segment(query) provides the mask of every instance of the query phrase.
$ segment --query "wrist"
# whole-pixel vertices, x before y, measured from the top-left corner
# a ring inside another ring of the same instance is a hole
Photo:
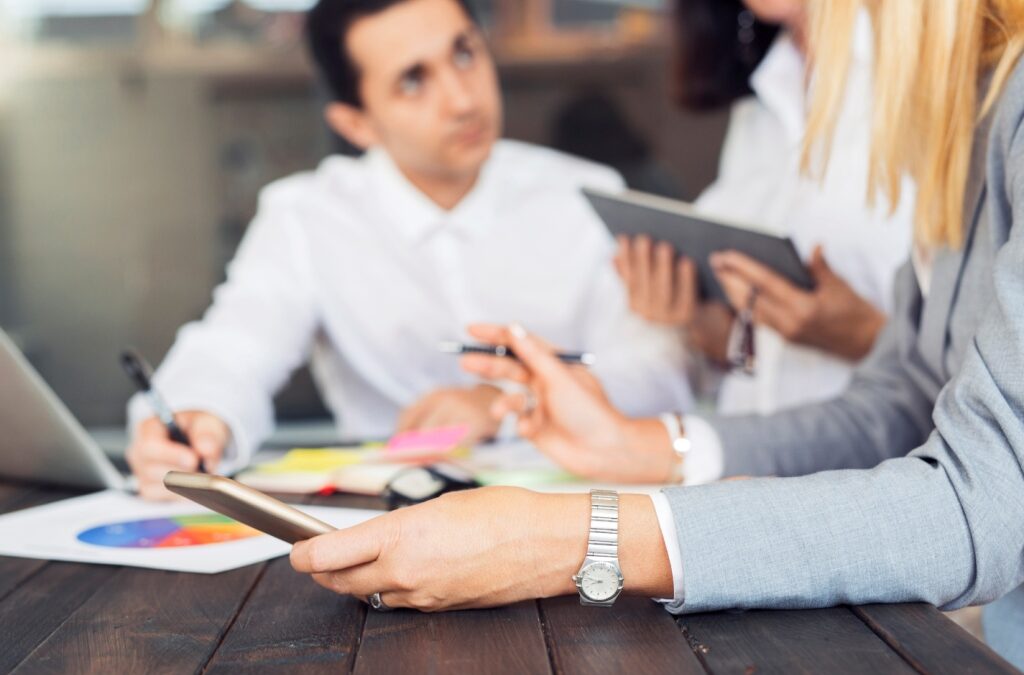
[[[673,597],[674,587],[671,565],[653,502],[648,495],[622,494],[619,498],[619,562],[625,583],[624,593],[655,598]]]
[[[550,597],[578,593],[572,577],[579,569],[587,555],[590,520],[590,497],[586,494],[557,495],[533,494],[538,504],[535,514],[533,532],[536,555],[533,562],[537,571],[535,597]],[[648,597],[671,597],[674,591],[671,566],[653,503],[647,495],[619,494],[618,558],[624,581],[624,593]]]
[[[627,419],[624,424],[624,437],[629,456],[636,459],[635,466],[640,475],[635,482],[643,483],[661,483],[674,473],[679,460],[678,455],[672,447],[672,441],[662,421],[657,418]]]
[[[538,554],[534,560],[536,575],[539,586],[536,590],[535,597],[549,597],[575,594],[577,590],[572,578],[576,573],[587,554],[587,545],[590,521],[590,500],[588,494],[534,494],[539,506],[536,513],[532,530]]]

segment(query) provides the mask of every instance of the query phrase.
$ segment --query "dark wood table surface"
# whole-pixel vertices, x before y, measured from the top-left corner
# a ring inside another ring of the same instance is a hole
[[[844,607],[823,610],[724,612],[674,618],[646,598],[621,598],[612,610],[582,608],[574,596],[525,603],[504,608],[428,615],[410,611],[374,613],[353,598],[337,596],[292,571],[285,557],[214,576],[0,557],[0,673],[236,673],[240,672],[475,673],[961,673],[1018,672],[933,607],[921,604]],[[52,490],[0,483],[0,512],[12,511],[74,495]],[[321,498],[315,503],[380,508],[380,502],[347,498]]]

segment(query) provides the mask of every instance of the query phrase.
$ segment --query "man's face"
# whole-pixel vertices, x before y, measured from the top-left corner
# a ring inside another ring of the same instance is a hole
[[[358,124],[365,133],[354,142],[382,146],[402,169],[444,178],[458,178],[477,173],[501,132],[502,118],[501,102],[495,67],[478,28],[455,0],[409,0],[353,24],[347,35],[347,48],[360,73],[361,119]]]

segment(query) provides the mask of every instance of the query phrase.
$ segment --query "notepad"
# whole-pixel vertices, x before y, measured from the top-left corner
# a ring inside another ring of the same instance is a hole
[[[470,451],[461,444],[470,430],[465,425],[428,430],[407,432],[396,435],[386,444],[369,444],[355,447],[320,449],[294,449],[277,461],[260,464],[236,477],[238,481],[261,491],[294,494],[341,492],[366,495],[380,495],[396,474],[411,465],[421,465],[449,459],[466,457]]]

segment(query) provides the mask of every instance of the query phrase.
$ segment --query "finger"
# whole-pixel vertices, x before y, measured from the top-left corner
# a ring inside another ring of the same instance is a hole
[[[504,395],[495,400],[491,407],[492,416],[501,419],[510,414],[520,415],[528,410],[530,398],[526,393],[518,392]]]
[[[359,565],[342,570],[324,573],[316,573],[312,575],[316,582],[339,594],[351,595],[364,599],[375,593],[381,593],[381,598],[387,605],[383,592],[396,590],[393,583],[388,577],[380,563],[372,562]]]
[[[370,520],[355,526],[315,537],[309,540],[296,543],[293,547],[290,556],[291,565],[297,571],[303,573],[325,573],[336,572],[375,561],[379,556],[382,542],[385,538],[386,521],[390,513]]]
[[[653,259],[652,278],[650,290],[651,309],[654,310],[654,316],[666,317],[672,308],[673,284],[673,264],[675,253],[671,245],[665,242],[660,242],[655,248]]]
[[[727,270],[724,269],[720,270],[716,270],[716,276],[732,308],[737,311],[743,310],[749,303],[750,294],[752,290],[752,286],[745,277]]]
[[[520,417],[517,423],[517,433],[523,438],[530,440],[536,438],[543,428],[543,423],[538,414],[525,415]]]
[[[168,472],[175,471],[180,471],[184,468],[172,465],[153,464],[147,464],[139,469],[135,474],[140,481],[140,485],[145,484],[154,484],[162,486],[164,479]],[[196,471],[198,468],[198,458],[195,458],[195,466],[185,471]]]
[[[467,325],[467,333],[472,337],[484,343],[496,346],[508,344],[510,339],[507,325],[501,325],[481,323]]]
[[[424,414],[417,422],[417,428],[425,430],[436,429],[451,426],[466,424],[470,422],[465,410],[461,407],[442,402],[438,405],[433,407]]]
[[[696,311],[697,295],[696,290],[697,286],[696,265],[692,259],[682,257],[676,265],[675,284],[673,295],[673,302],[671,312],[674,319],[681,323],[688,323]]]
[[[534,375],[550,382],[558,381],[563,378],[572,376],[571,371],[567,365],[558,360],[553,349],[543,341],[528,333],[519,324],[515,324],[508,329],[511,337],[511,346],[521,363]]]
[[[620,235],[616,238],[617,244],[616,254],[613,259],[616,270],[622,280],[628,292],[631,287],[631,272],[630,259],[631,253],[629,239],[624,236]]]
[[[168,466],[176,470],[195,471],[198,466],[199,459],[195,451],[185,446],[165,440],[155,440],[137,444],[129,451],[128,460],[136,472],[147,466]]]
[[[822,245],[816,245],[813,251],[808,267],[812,276],[819,284],[829,278],[836,276],[827,261],[824,255]]]
[[[648,313],[650,306],[651,260],[651,240],[644,236],[640,236],[633,242],[632,263],[634,268],[633,277],[633,284],[634,292],[631,294],[635,300],[636,306],[642,313]]]
[[[507,380],[524,384],[529,383],[530,377],[528,369],[517,360],[504,357],[499,357],[477,354],[472,354],[461,357],[460,365],[465,371],[486,379],[497,380]]]
[[[786,338],[791,339],[795,338],[800,321],[796,315],[796,310],[793,305],[783,304],[770,296],[759,296],[755,302],[754,311],[754,319],[755,323],[768,326]]]
[[[215,470],[223,455],[224,450],[230,439],[230,432],[226,424],[215,416],[207,414],[201,414],[194,417],[188,426],[187,431],[192,447],[203,459],[206,469],[210,471]]]
[[[717,274],[721,270],[725,270],[741,276],[752,286],[757,288],[759,296],[771,296],[783,303],[795,303],[801,295],[807,294],[798,288],[766,266],[743,254],[733,251],[728,251],[712,255],[711,263]]]
[[[144,420],[137,425],[135,436],[136,439],[168,439],[168,433],[166,428],[158,417],[153,416]]]
[[[139,496],[144,499],[150,501],[172,501],[181,498],[168,490],[162,483],[140,483],[138,487]]]

